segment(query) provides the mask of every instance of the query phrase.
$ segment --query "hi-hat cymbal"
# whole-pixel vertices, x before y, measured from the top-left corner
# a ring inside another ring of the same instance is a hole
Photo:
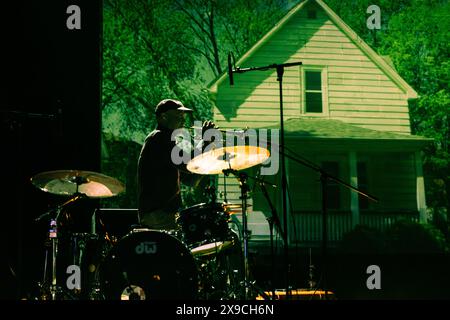
[[[237,203],[223,202],[225,203],[221,203],[224,209],[240,209],[242,208],[242,204],[241,203]],[[251,204],[247,204],[247,207],[251,207],[252,206]]]
[[[224,147],[210,150],[199,155],[190,160],[187,165],[187,169],[191,172],[198,174],[218,174],[224,172],[222,171],[228,169],[239,170],[243,170],[262,163],[270,157],[270,152],[264,148],[253,146],[232,146],[228,147]]]
[[[242,204],[240,203],[235,203],[223,202],[222,205],[225,211],[226,212],[231,215],[231,214],[242,213]],[[251,207],[253,206],[251,204],[247,204],[247,209]]]
[[[61,195],[74,195],[78,193],[84,194],[91,198],[106,198],[115,196],[125,190],[124,185],[116,179],[96,172],[75,170],[57,170],[55,171],[49,171],[40,173],[31,178],[31,183],[41,190],[52,194]]]

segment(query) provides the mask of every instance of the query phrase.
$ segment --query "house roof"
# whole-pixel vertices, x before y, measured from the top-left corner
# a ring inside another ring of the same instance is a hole
[[[348,36],[350,40],[378,66],[401,90],[407,94],[408,99],[417,99],[418,95],[416,91],[396,72],[394,68],[390,65],[356,34],[348,25],[321,0],[305,0],[293,8],[262,38],[236,62],[237,67],[241,65],[261,47],[290,20],[298,12],[308,3],[312,1],[318,4],[325,12],[332,22],[334,22],[341,31]],[[219,84],[227,77],[227,73],[224,73],[219,79],[211,84],[210,87],[211,92],[216,92]]]
[[[333,139],[358,140],[384,140],[411,141],[415,141],[423,143],[433,141],[433,139],[415,135],[404,134],[400,134],[389,132],[373,130],[352,125],[338,120],[315,118],[293,118],[284,121],[284,127],[286,137],[306,138],[304,139],[313,138]],[[273,128],[279,128],[279,126],[270,127]]]

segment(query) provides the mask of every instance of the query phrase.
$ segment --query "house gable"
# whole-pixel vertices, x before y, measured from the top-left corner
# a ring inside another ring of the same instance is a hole
[[[242,68],[267,66],[275,63],[302,62],[300,67],[285,68],[283,79],[283,102],[285,119],[314,116],[305,112],[304,73],[309,68],[322,69],[323,112],[316,116],[339,120],[355,125],[370,129],[410,134],[408,99],[416,98],[417,94],[391,67],[366,44],[327,6],[320,0],[306,0],[290,11],[279,23],[235,64]],[[230,87],[225,74],[209,88],[215,96],[215,121],[222,127],[227,128],[248,127],[257,128],[275,125],[279,120],[279,85],[274,69],[265,71],[255,71],[238,74],[234,73],[235,85]],[[308,12],[312,9],[316,9],[316,19],[308,19]]]

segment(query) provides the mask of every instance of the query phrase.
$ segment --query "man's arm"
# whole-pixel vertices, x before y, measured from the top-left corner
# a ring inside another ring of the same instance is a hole
[[[189,159],[193,159],[197,155],[195,150],[201,150],[201,152],[209,145],[215,141],[214,138],[212,141],[208,140],[204,141],[205,132],[210,129],[217,129],[216,125],[211,121],[208,120],[203,123],[202,128],[202,140],[194,140],[196,145],[192,146],[191,141],[186,141],[184,140],[176,144],[177,147],[183,150],[183,152],[190,155]],[[176,165],[180,173],[181,178],[184,184],[195,187],[198,186],[205,177],[204,175],[195,174],[187,170],[187,163],[183,162],[177,165]]]

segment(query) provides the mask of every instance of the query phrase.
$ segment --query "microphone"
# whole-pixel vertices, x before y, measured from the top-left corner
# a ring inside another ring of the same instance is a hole
[[[232,56],[232,52],[229,52],[228,57],[228,74],[230,82],[230,86],[233,86],[234,84],[233,77],[233,73],[231,60]]]
[[[246,134],[249,129],[247,126],[246,128],[242,129],[227,129],[211,128],[220,132],[226,134],[238,135],[242,135]],[[201,127],[195,126],[191,126],[187,128],[189,129],[200,130],[203,128]]]

